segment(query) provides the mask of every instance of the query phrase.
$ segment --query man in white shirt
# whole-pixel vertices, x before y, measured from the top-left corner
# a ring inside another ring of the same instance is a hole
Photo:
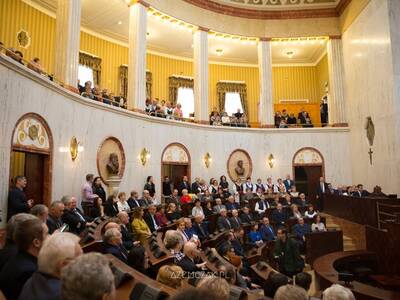
[[[265,212],[269,207],[270,209],[270,204],[265,200],[264,196],[262,196],[259,201],[255,204],[255,213],[256,211],[261,219],[264,216]]]
[[[256,192],[256,185],[254,185],[251,181],[251,177],[247,177],[246,181],[247,182],[243,183],[243,190],[246,191],[248,189],[250,189],[253,193]]]

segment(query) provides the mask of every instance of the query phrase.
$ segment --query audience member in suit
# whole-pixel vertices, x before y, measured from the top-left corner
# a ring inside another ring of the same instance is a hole
[[[226,204],[226,209],[229,211],[236,210],[234,209],[239,209],[239,207],[238,203],[236,203],[233,195],[232,195],[228,197],[228,202]]]
[[[179,184],[178,189],[179,195],[182,195],[182,191],[183,189],[187,189],[189,194],[190,192],[191,194],[191,186],[189,180],[188,182],[188,178],[185,174],[185,176],[183,176],[182,182]]]
[[[287,192],[290,192],[291,189],[294,184],[294,183],[293,179],[292,181],[290,176],[291,175],[287,174],[286,178],[283,182],[285,186]]]
[[[79,244],[79,237],[76,236],[70,233],[55,233],[44,241],[43,245],[39,252],[37,260],[38,264],[38,269],[25,284],[18,299],[21,300],[50,300],[61,299],[61,282],[60,278],[61,274],[61,268],[68,264],[72,260],[82,254],[82,250]]]
[[[265,198],[262,194],[262,196],[260,200],[256,202],[255,207],[254,209],[256,213],[257,213],[259,218],[262,218],[264,215],[267,209],[270,208],[270,204],[269,203]]]
[[[161,227],[168,225],[170,222],[167,217],[165,213],[165,208],[164,204],[160,204],[162,205],[158,205],[156,211],[155,218],[158,226]]]
[[[277,239],[275,244],[274,253],[275,258],[279,261],[279,271],[289,277],[291,277],[296,274],[302,271],[304,267],[304,262],[300,255],[297,243],[293,240],[287,236],[286,228],[279,228],[277,231]]]
[[[170,197],[169,197],[165,199],[166,203],[167,204],[169,205],[170,203],[174,203],[179,209],[180,205],[180,201],[179,197],[180,198],[178,194],[179,194],[178,189],[174,189]]]
[[[106,215],[110,217],[114,217],[119,213],[118,206],[118,198],[114,195],[110,195],[104,205],[104,211]]]
[[[239,227],[239,228],[234,229],[233,237],[231,241],[230,242],[235,251],[236,255],[243,257],[245,256],[244,243],[244,237],[245,233],[243,228]]]
[[[128,264],[128,254],[127,250],[123,247],[122,242],[122,235],[120,231],[116,228],[109,228],[105,233],[103,237],[103,253],[107,254],[111,254],[116,257],[123,262],[127,264]]]
[[[204,214],[206,218],[214,214],[214,211],[212,206],[212,202],[210,201],[206,201],[206,204],[204,209],[203,210]]]
[[[254,194],[252,190],[250,188],[247,188],[246,187],[245,192],[242,197],[242,202],[243,200],[246,204],[247,203],[252,199],[254,198]]]
[[[155,215],[156,213],[156,206],[152,204],[153,205],[148,206],[148,209],[144,216],[144,219],[147,224],[149,228],[152,233],[156,231],[158,228],[159,227],[156,221]]]
[[[133,247],[134,241],[135,243],[134,238],[130,222],[129,221],[129,215],[125,212],[119,212],[117,216],[120,222],[120,228],[122,236],[122,242],[125,249],[129,250]]]
[[[266,299],[274,299],[275,294],[279,287],[284,286],[288,284],[288,277],[281,273],[277,272],[271,272],[265,282],[264,287],[264,295],[269,298]]]
[[[272,222],[277,226],[282,225],[284,225],[287,220],[287,215],[285,211],[283,209],[282,204],[279,203],[274,211],[272,212],[271,217]]]
[[[147,207],[148,206],[152,204],[154,204],[154,201],[153,197],[150,196],[150,192],[147,190],[143,190],[143,196],[140,200],[142,204],[143,202],[143,206]]]
[[[197,253],[197,246],[195,243],[191,242],[187,242],[184,246],[184,251],[183,249],[184,254],[183,258],[179,261],[177,261],[177,265],[181,267],[184,271],[189,272],[187,273],[200,272],[204,268],[206,263],[196,263]]]
[[[318,209],[319,211],[323,211],[324,207],[324,194],[328,192],[328,185],[325,181],[324,177],[320,177],[318,187],[317,185],[316,194],[316,198],[318,202]]]
[[[216,198],[215,202],[216,202],[215,206],[213,207],[214,213],[220,214],[221,210],[225,209],[226,211],[226,206],[222,204],[222,200],[220,198]]]
[[[14,215],[20,213],[29,213],[30,208],[33,206],[33,199],[27,200],[24,190],[25,186],[26,188],[27,181],[26,177],[22,176],[16,176],[15,181],[15,185],[10,191],[8,195],[8,204],[7,221]]]
[[[149,192],[150,196],[153,197],[154,197],[155,193],[156,193],[155,189],[155,185],[153,181],[153,177],[152,176],[148,176],[146,182],[146,184],[144,186],[144,190],[150,191]]]
[[[46,223],[48,227],[49,233],[50,234],[51,234],[56,230],[61,228],[63,224],[62,217],[65,208],[63,203],[60,201],[55,201],[50,204],[49,214]]]
[[[0,289],[3,293],[6,299],[18,299],[25,282],[31,277],[33,273],[37,271],[37,256],[42,245],[48,234],[48,229],[46,224],[41,221],[38,217],[34,219],[29,219],[19,223],[15,229],[14,235],[14,239],[18,249],[18,253],[6,263],[0,273]]]
[[[241,221],[239,217],[238,216],[238,210],[234,209],[231,213],[232,213],[232,217],[229,219],[231,224],[231,226],[234,230],[235,229],[241,226]]]
[[[218,230],[227,230],[232,229],[232,225],[227,216],[227,212],[226,209],[221,209],[220,214],[220,215],[217,220],[217,226]]]
[[[141,199],[138,198],[138,194],[135,190],[131,191],[130,196],[127,201],[130,208],[132,210],[137,207],[141,207],[145,205],[144,204]]]
[[[185,228],[184,230],[190,241],[191,238],[192,240],[193,234],[196,234],[194,229],[193,226],[192,222],[190,218],[184,218]]]
[[[201,192],[200,183],[200,178],[196,177],[194,182],[192,183],[191,187],[191,191],[193,194],[197,194]]]
[[[94,194],[98,195],[102,200],[103,203],[107,202],[106,201],[106,193],[102,185],[102,182],[101,177],[95,177],[93,181],[92,189]]]
[[[173,190],[173,184],[170,180],[168,176],[165,176],[164,179],[162,187],[162,194],[167,197],[171,195]]]
[[[300,247],[300,250],[304,251],[305,239],[305,235],[309,233],[311,233],[311,228],[309,224],[305,223],[303,218],[299,218],[298,220],[298,224],[294,225],[293,228],[293,234],[295,235]]]
[[[4,247],[0,251],[0,271],[6,263],[17,254],[18,248],[13,238],[15,230],[19,224],[27,220],[32,219],[36,219],[36,217],[30,214],[24,213],[19,213],[10,218],[7,223],[6,232],[6,238]]]
[[[258,224],[255,224],[251,226],[251,229],[249,233],[248,232],[249,243],[253,246],[260,246],[263,242],[262,236],[260,232],[258,230]]]
[[[240,217],[242,223],[250,223],[255,220],[254,219],[250,213],[249,209],[246,205],[243,209],[241,214]]]
[[[181,235],[181,238],[183,242],[183,244],[187,243],[190,239],[189,235],[186,233],[185,228],[186,230],[185,218],[181,218],[175,222],[177,227],[176,231]]]
[[[69,196],[64,196],[61,201],[64,203],[65,209],[62,218],[63,222],[69,226],[69,231],[73,233],[78,234],[82,232],[86,227],[86,225],[90,225],[92,220],[91,218],[84,215],[81,210],[77,209],[77,201],[75,197]]]
[[[168,209],[166,215],[168,219],[168,220],[172,222],[181,218],[181,214],[178,210],[177,212],[177,207],[175,203],[171,203],[168,205]]]
[[[357,186],[360,193],[361,193],[361,197],[365,197],[370,195],[370,193],[368,191],[364,190],[364,188],[362,184],[358,184]]]
[[[270,241],[275,240],[276,236],[274,230],[270,224],[269,219],[266,217],[264,217],[262,221],[262,225],[261,225],[259,230],[261,234],[263,241],[267,242]]]
[[[296,199],[296,204],[300,207],[304,207],[308,206],[308,201],[307,201],[304,193],[300,193],[299,196],[300,197]]]
[[[203,218],[199,216],[198,216],[194,218],[193,230],[194,234],[195,234],[199,237],[200,241],[203,241],[208,238],[209,234],[206,224],[203,223]]]

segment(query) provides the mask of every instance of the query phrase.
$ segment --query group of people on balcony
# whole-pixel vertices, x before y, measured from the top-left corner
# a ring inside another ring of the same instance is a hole
[[[288,114],[287,110],[283,108],[282,112],[280,111],[276,111],[275,114],[274,119],[274,123],[276,128],[287,128],[300,126],[304,128],[314,127],[310,116],[308,112],[303,109],[298,114],[297,119],[294,114],[295,113],[292,113]]]
[[[226,111],[219,112],[216,107],[214,107],[212,113],[211,111],[209,119],[210,125],[219,126],[245,127],[249,127],[248,120],[247,116],[245,112],[242,112],[240,108],[238,108],[236,113],[232,113],[230,117]]]
[[[79,79],[78,81],[78,89],[81,96],[100,102],[110,105],[117,106],[115,107],[127,108],[127,101],[122,95],[118,96],[114,96],[114,94],[109,92],[108,89],[101,89],[98,85],[94,85],[93,89],[92,86],[92,82],[90,81],[86,81],[83,86],[81,85]]]

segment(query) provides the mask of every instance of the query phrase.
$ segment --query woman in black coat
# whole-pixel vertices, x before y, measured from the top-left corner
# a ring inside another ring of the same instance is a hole
[[[144,186],[144,190],[148,190],[151,197],[154,197],[155,191],[155,185],[153,181],[153,177],[152,176],[148,176],[146,182],[146,184]]]
[[[104,206],[104,212],[107,216],[111,217],[115,217],[119,212],[117,202],[118,202],[118,198],[116,196],[112,195],[110,196],[109,196]]]
[[[96,177],[93,182],[92,189],[94,194],[97,194],[101,199],[103,204],[104,203],[106,202],[106,193],[102,185],[102,182],[101,177]]]

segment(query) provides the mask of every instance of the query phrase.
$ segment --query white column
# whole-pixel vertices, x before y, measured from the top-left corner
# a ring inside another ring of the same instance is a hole
[[[56,36],[55,59],[55,78],[68,85],[75,87],[77,86],[79,57],[80,38],[81,6],[81,0],[58,0],[58,3],[56,15]]]
[[[128,109],[138,108],[144,110],[146,97],[146,48],[147,26],[147,7],[140,2],[132,1],[130,8],[129,33],[129,46],[128,69]]]
[[[328,41],[327,49],[328,55],[329,83],[328,108],[328,112],[329,124],[338,126],[343,125],[347,125],[347,121],[344,94],[344,72],[343,59],[342,40],[335,38]]]
[[[271,42],[265,39],[260,39],[258,46],[258,55],[259,77],[260,86],[259,107],[259,116],[258,116],[261,127],[274,127],[274,109],[273,104],[272,81],[272,73],[271,50]]]
[[[208,30],[200,28],[193,34],[194,54],[194,90],[195,112],[195,120],[204,123],[208,123],[208,80]]]

